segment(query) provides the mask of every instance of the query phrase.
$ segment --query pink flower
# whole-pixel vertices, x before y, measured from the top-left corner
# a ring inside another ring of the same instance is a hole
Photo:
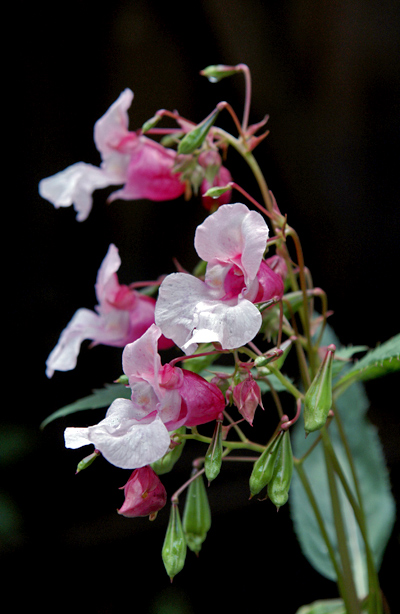
[[[123,369],[128,378],[132,399],[116,399],[109,408],[104,419],[96,425],[85,428],[68,427],[65,431],[65,444],[67,448],[77,448],[92,443],[110,463],[118,467],[130,469],[143,467],[159,459],[168,451],[170,444],[170,432],[184,425],[191,427],[211,421],[217,418],[225,407],[225,400],[220,390],[215,386],[196,374],[167,364],[162,366],[157,347],[161,332],[154,323],[138,340],[127,345],[123,352]]]
[[[195,248],[200,258],[208,263],[204,281],[187,273],[175,273],[167,276],[161,284],[155,312],[155,321],[165,335],[172,340],[187,354],[193,353],[199,343],[219,343],[223,349],[234,349],[249,342],[259,331],[262,322],[260,310],[253,304],[283,295],[283,282],[281,277],[271,269],[263,259],[268,237],[268,228],[263,218],[258,212],[249,210],[243,203],[223,205],[197,228],[195,236]]]
[[[116,273],[121,263],[117,248],[111,244],[98,272],[95,290],[98,303],[94,312],[85,308],[78,309],[69,323],[62,333],[57,344],[50,354],[46,362],[47,367],[46,374],[51,378],[55,370],[62,371],[67,371],[75,368],[81,345],[86,338],[92,340],[94,345],[101,344],[118,347],[122,347],[140,337],[154,321],[155,300],[129,288],[124,285],[120,285]],[[162,337],[161,347],[167,347],[171,344]]]
[[[95,190],[112,185],[125,184],[123,188],[110,195],[109,201],[119,198],[127,200],[144,199],[159,201],[173,199],[183,194],[185,187],[178,174],[172,172],[176,154],[174,150],[165,148],[158,143],[144,136],[128,131],[129,118],[127,113],[133,98],[133,92],[129,89],[125,89],[104,115],[96,123],[94,129],[94,141],[102,160],[100,167],[85,163],[79,162],[52,176],[39,181],[39,194],[49,201],[57,208],[73,205],[77,213],[77,221],[84,221],[88,216],[92,206],[92,194]]]
[[[167,493],[161,481],[151,467],[147,465],[141,468],[134,470],[127,482],[123,488],[125,497],[124,503],[118,511],[119,514],[129,518],[153,515],[165,506],[167,498]]]

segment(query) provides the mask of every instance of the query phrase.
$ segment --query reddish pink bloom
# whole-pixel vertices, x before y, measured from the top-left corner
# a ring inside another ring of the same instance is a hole
[[[259,404],[263,408],[261,397],[261,392],[259,386],[250,374],[245,380],[236,385],[233,391],[233,401],[241,414],[252,426],[255,412]]]
[[[50,354],[46,362],[47,368],[46,373],[48,377],[52,376],[55,370],[62,371],[67,371],[75,368],[81,345],[85,339],[91,340],[94,346],[100,344],[118,347],[122,347],[140,337],[154,321],[155,300],[119,283],[116,272],[119,268],[121,263],[117,248],[111,244],[98,272],[95,288],[98,304],[94,311],[84,308],[78,309],[73,317],[61,334],[57,344]],[[171,347],[172,342],[161,337],[159,348]]]
[[[191,427],[215,420],[225,408],[225,400],[221,391],[213,384],[196,374],[169,364],[162,365],[157,349],[161,331],[154,323],[139,339],[125,347],[123,354],[123,369],[128,378],[132,399],[115,399],[109,408],[104,419],[95,425],[84,428],[68,427],[65,431],[65,441],[66,447],[75,449],[92,443],[109,462],[120,468],[130,469],[144,467],[161,458],[170,448],[170,432],[184,425]]]
[[[163,485],[159,478],[150,466],[147,465],[139,469],[134,470],[129,479],[123,488],[125,497],[124,503],[118,511],[119,514],[129,518],[146,516],[155,514],[166,505],[167,494]]]
[[[109,202],[119,198],[127,200],[146,199],[156,201],[173,200],[185,192],[185,184],[180,181],[179,174],[173,172],[176,151],[164,147],[157,142],[128,130],[129,118],[127,112],[134,96],[130,89],[125,89],[103,116],[96,123],[94,129],[94,141],[102,160],[99,167],[82,162],[73,164],[62,171],[39,182],[39,194],[52,203],[56,208],[74,206],[77,213],[77,221],[83,221],[88,217],[92,206],[92,195],[94,191],[112,185],[124,184],[123,188],[111,194]]]

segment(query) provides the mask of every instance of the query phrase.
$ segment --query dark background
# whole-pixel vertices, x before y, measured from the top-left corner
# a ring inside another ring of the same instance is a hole
[[[292,532],[288,510],[248,501],[248,467],[230,467],[209,490],[214,523],[198,560],[189,552],[185,568],[170,586],[160,556],[168,512],[164,509],[153,525],[146,519],[128,520],[115,514],[122,501],[121,487],[130,475],[99,460],[87,472],[74,476],[76,464],[84,454],[63,448],[63,430],[67,424],[84,424],[88,416],[56,421],[41,433],[39,423],[52,412],[120,376],[121,351],[110,348],[83,349],[76,370],[46,379],[43,363],[78,306],[94,308],[94,277],[111,241],[118,246],[122,260],[120,283],[153,278],[173,270],[173,256],[188,268],[195,263],[192,232],[205,215],[198,201],[159,203],[118,201],[106,207],[107,190],[96,192],[92,212],[85,222],[77,223],[72,208],[57,211],[37,194],[38,181],[77,161],[100,163],[92,138],[93,125],[126,86],[135,91],[130,127],[135,130],[159,108],[175,109],[196,122],[204,118],[220,100],[228,100],[241,116],[244,89],[241,75],[212,86],[198,72],[213,63],[248,63],[253,77],[252,121],[257,122],[268,112],[270,135],[255,153],[279,205],[301,237],[306,260],[316,283],[327,291],[333,315],[331,323],[344,344],[366,344],[372,347],[398,332],[399,213],[398,208],[399,86],[399,4],[393,0],[286,1],[194,0],[188,6],[152,1],[76,2],[15,8],[13,39],[5,57],[7,88],[4,138],[8,164],[4,178],[7,221],[4,236],[12,232],[6,255],[6,367],[3,371],[4,388],[12,392],[1,411],[1,560],[7,572],[5,588],[14,578],[19,584],[13,595],[14,606],[41,606],[43,611],[85,611],[102,614],[121,611],[194,614],[210,609],[295,612],[303,603],[336,595],[335,585],[319,576],[302,556]],[[371,402],[370,417],[380,432],[396,498],[399,502],[399,402],[394,375],[366,386]],[[399,602],[392,569],[398,557],[399,530],[396,525],[382,568],[380,580],[394,612]],[[256,186],[239,160],[232,154],[229,166],[235,179],[256,195]],[[189,464],[163,480],[170,494],[187,478]],[[220,116],[228,129],[234,128],[227,117]],[[282,596],[279,610],[269,607]],[[91,424],[103,417],[95,412]]]

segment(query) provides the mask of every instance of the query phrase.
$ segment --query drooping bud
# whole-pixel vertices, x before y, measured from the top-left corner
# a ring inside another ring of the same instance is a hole
[[[253,467],[249,482],[250,490],[250,498],[261,492],[261,490],[267,486],[272,477],[274,467],[278,449],[282,440],[283,431],[280,431],[263,452],[254,464]]]
[[[153,519],[158,511],[164,507],[167,497],[166,490],[158,477],[149,465],[134,470],[124,488],[125,500],[118,512],[119,514],[129,518],[136,517],[149,516]]]
[[[180,142],[178,148],[178,154],[191,154],[202,145],[210,129],[214,123],[220,111],[217,107],[216,109],[192,130],[185,135]]]
[[[222,453],[223,449],[222,442],[222,420],[216,420],[216,422],[212,439],[207,451],[204,462],[205,474],[209,483],[216,478],[220,471],[222,462]]]
[[[217,65],[211,65],[200,71],[201,75],[206,77],[211,83],[215,83],[226,77],[231,76],[237,73],[240,69],[235,66]]]
[[[182,523],[187,545],[192,551],[198,554],[209,530],[211,526],[211,512],[202,473],[192,481],[188,488],[185,504]],[[193,469],[193,476],[197,473],[197,469]]]
[[[187,547],[177,503],[172,503],[170,512],[170,516],[162,550],[162,559],[166,570],[171,582],[176,574],[182,570],[185,562]]]
[[[328,414],[332,406],[332,368],[334,353],[336,349],[335,345],[331,344],[327,349],[325,356],[312,382],[305,395],[304,402],[304,427],[307,434],[322,428],[327,420]]]
[[[253,424],[254,414],[259,404],[263,410],[260,387],[250,374],[246,379],[236,385],[233,390],[233,401],[241,414],[251,426]]]
[[[152,463],[151,466],[157,475],[162,475],[167,473],[171,471],[175,464],[179,459],[182,453],[185,444],[185,440],[179,441],[174,441],[174,435],[185,434],[186,430],[186,426],[182,426],[174,431],[171,435],[171,444],[173,447],[162,457],[158,460]]]
[[[293,470],[293,455],[292,451],[289,431],[287,430],[283,432],[283,433],[280,445],[278,447],[273,473],[270,481],[269,481],[267,493],[270,500],[278,509],[287,502],[288,496]]]

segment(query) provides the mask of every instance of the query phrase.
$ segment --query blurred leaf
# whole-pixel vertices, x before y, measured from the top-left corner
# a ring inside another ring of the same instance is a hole
[[[54,420],[82,410],[98,409],[100,408],[107,407],[117,398],[125,398],[129,399],[131,396],[131,391],[123,384],[105,384],[105,388],[93,390],[93,394],[76,401],[61,408],[46,418],[40,426],[42,430],[47,425]]]
[[[307,605],[301,607],[297,610],[296,614],[346,614],[344,603],[341,599],[331,599],[329,600],[319,600]]]
[[[367,420],[368,400],[363,385],[357,381],[337,399],[336,408],[341,418],[353,458],[363,502],[370,544],[377,568],[379,567],[395,521],[395,507],[382,448],[375,427]],[[289,500],[294,527],[303,553],[313,567],[326,578],[335,581],[336,575],[307,497],[296,472],[293,477]],[[318,445],[304,462],[303,466],[317,500],[328,534],[336,552],[338,552],[328,484],[327,480],[322,446]],[[343,514],[345,521],[357,590],[360,597],[366,595],[368,586],[364,546],[352,509],[340,484],[339,486]],[[355,493],[350,468],[335,420],[329,425],[329,435],[342,468],[350,485]],[[300,458],[309,448],[319,433],[312,433],[305,440],[302,420],[299,420],[292,430],[292,442],[295,455]],[[335,343],[338,348],[340,345],[332,330],[328,326],[324,336],[323,344]]]

